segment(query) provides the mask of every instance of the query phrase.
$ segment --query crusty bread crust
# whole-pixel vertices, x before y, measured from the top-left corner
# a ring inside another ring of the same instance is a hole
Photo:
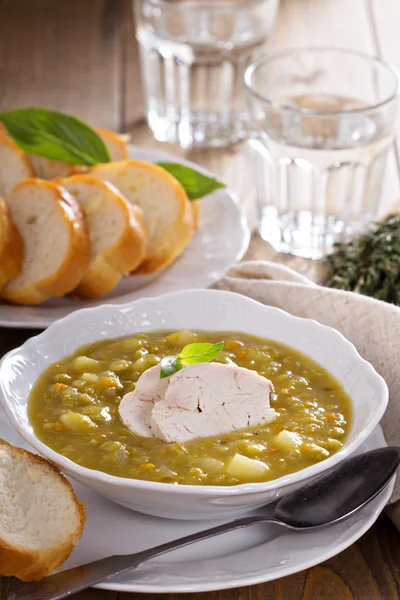
[[[11,219],[6,205],[3,199],[0,197],[0,289],[11,279],[17,276],[20,272],[22,267],[24,252],[24,243],[17,229]]]
[[[164,169],[154,164],[144,161],[130,159],[124,161],[97,165],[91,168],[91,173],[107,181],[108,172],[112,182],[119,188],[117,178],[112,176],[119,170],[125,171],[130,169],[141,168],[151,172],[153,176],[163,181],[173,192],[178,208],[178,215],[172,227],[167,230],[163,228],[158,231],[157,240],[152,239],[152,249],[147,245],[145,258],[134,274],[151,274],[164,268],[174,261],[182,252],[190,240],[194,232],[194,222],[191,204],[183,187],[177,180]],[[142,206],[145,224],[152,219],[146,207]]]
[[[109,151],[112,161],[117,161],[124,160],[129,158],[129,150],[127,142],[123,139],[118,134],[111,130],[97,127],[95,131],[100,135]]]
[[[111,291],[118,283],[123,275],[133,270],[143,261],[147,238],[143,221],[141,209],[130,204],[117,188],[108,182],[100,180],[92,175],[75,175],[67,179],[55,180],[61,187],[67,183],[80,182],[105,186],[112,197],[117,207],[125,213],[125,226],[118,240],[103,253],[92,260],[85,274],[79,284],[72,293],[73,296],[85,299],[95,299]]]
[[[35,304],[43,302],[52,296],[62,296],[73,290],[83,278],[91,258],[91,248],[89,235],[85,218],[77,201],[61,187],[52,182],[33,178],[19,183],[7,199],[12,200],[12,194],[17,193],[26,186],[45,186],[52,191],[70,231],[70,245],[62,263],[54,273],[46,279],[37,281],[25,286],[16,289],[6,285],[2,292],[3,299],[18,304]]]
[[[76,508],[79,518],[79,524],[75,532],[57,548],[53,548],[43,554],[37,551],[28,550],[24,547],[12,546],[0,537],[0,574],[6,576],[15,576],[24,581],[36,581],[50,574],[66,560],[82,536],[86,517],[86,509],[84,504],[79,501],[70,483],[55,465],[39,456],[21,448],[14,447],[0,438],[0,447],[8,448],[16,460],[24,460],[41,465],[44,470],[62,482]]]

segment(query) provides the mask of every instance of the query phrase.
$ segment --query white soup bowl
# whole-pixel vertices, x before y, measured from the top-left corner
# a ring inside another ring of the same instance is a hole
[[[18,433],[40,454],[54,463],[71,478],[96,490],[111,500],[131,509],[156,516],[178,519],[206,519],[231,517],[273,501],[317,476],[349,456],[368,437],[379,422],[386,408],[388,400],[388,389],[382,377],[358,353],[354,346],[335,330],[311,320],[295,317],[276,308],[263,305],[246,297],[229,292],[210,290],[188,290],[148,299],[141,299],[125,305],[106,305],[77,311],[51,325],[41,334],[32,338],[5,356],[0,365],[0,399],[9,420]],[[109,338],[156,330],[178,330],[182,329],[241,332],[271,339],[288,345],[314,359],[341,383],[351,399],[353,408],[353,419],[350,432],[343,447],[335,454],[325,460],[307,468],[271,481],[230,486],[201,486],[177,485],[118,477],[80,466],[48,447],[37,438],[27,415],[28,398],[33,385],[39,376],[49,365],[71,354],[82,345]]]

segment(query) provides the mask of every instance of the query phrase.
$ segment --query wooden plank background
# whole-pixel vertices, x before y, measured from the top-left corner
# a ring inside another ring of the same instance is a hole
[[[45,106],[72,113],[95,125],[131,132],[135,144],[166,149],[153,140],[146,127],[138,121],[143,111],[138,76],[138,67],[130,0],[0,0],[0,110],[32,105]],[[362,539],[344,552],[319,566],[275,582],[238,590],[192,595],[195,600],[400,600],[400,536],[387,517],[382,517]],[[308,45],[330,45],[351,48],[378,55],[400,66],[400,2],[396,0],[281,0],[276,34],[269,44],[270,49]],[[212,170],[230,184],[246,202],[251,183],[246,177],[244,145],[223,151],[195,150],[185,153],[176,147],[167,148]],[[399,183],[398,155],[394,154],[385,179],[385,209],[398,199]],[[144,595],[90,590],[74,596],[77,600],[144,600]],[[24,341],[33,331],[0,329],[0,355]],[[8,600],[19,585],[12,579],[0,578],[0,600]],[[247,256],[276,257],[266,245],[254,240]],[[310,274],[309,263],[287,258],[287,262]],[[184,596],[179,593],[161,597],[170,600],[182,600]]]

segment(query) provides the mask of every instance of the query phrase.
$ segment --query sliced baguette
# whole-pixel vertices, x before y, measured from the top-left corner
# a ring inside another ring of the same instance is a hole
[[[24,153],[7,134],[0,132],[0,196],[5,196],[21,181],[32,176],[33,175],[33,171]]]
[[[121,162],[97,165],[91,169],[91,173],[97,177],[111,182],[118,188],[131,204],[140,206],[143,211],[144,220],[148,238],[145,259],[135,273],[149,274],[157,271],[167,266],[181,253],[189,242],[194,231],[193,212],[185,191],[179,182],[162,168],[154,164],[143,161],[129,159]]]
[[[82,536],[86,516],[84,504],[80,503],[70,483],[53,464],[42,458],[23,449],[15,447],[0,439],[0,574],[6,576],[15,576],[24,581],[38,580],[48,575],[65,561]]]
[[[42,302],[53,296],[61,296],[73,290],[79,283],[87,270],[91,257],[91,247],[86,222],[78,202],[62,188],[54,183],[38,179],[27,179],[16,186],[5,200],[12,219],[24,240],[25,252],[21,273],[4,286],[2,293],[3,298],[11,302],[22,304],[34,304]]]
[[[86,217],[92,246],[92,258],[87,271],[78,286],[73,292],[76,296],[87,299],[93,299],[105,294],[114,288],[123,276],[137,268],[144,258],[147,237],[145,233],[141,209],[130,204],[114,186],[91,175],[82,174],[55,181],[66,189],[79,203]]]
[[[3,199],[0,197],[0,291],[5,284],[19,274],[22,268],[24,252],[24,246],[23,241],[17,229],[11,220],[8,209]]]
[[[96,131],[100,136],[103,140],[109,152],[112,161],[119,161],[124,160],[129,158],[129,151],[127,142],[124,137],[110,130],[101,128],[95,128]]]

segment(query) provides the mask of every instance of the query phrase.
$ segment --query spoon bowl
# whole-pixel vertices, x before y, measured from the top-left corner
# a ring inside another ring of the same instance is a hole
[[[314,481],[283,497],[277,504],[274,511],[274,518],[285,526],[297,529],[313,528],[334,523],[347,517],[373,499],[384,488],[395,473],[400,462],[400,447],[385,447],[355,456],[334,467]]]

